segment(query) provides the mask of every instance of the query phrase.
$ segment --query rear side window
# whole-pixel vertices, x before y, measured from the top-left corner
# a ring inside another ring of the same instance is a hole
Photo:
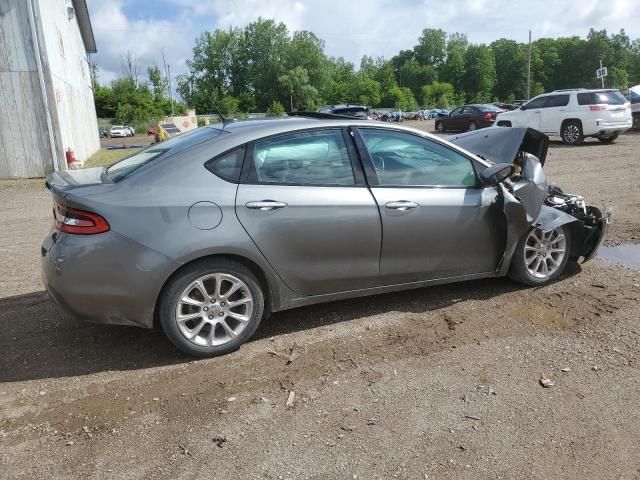
[[[604,91],[600,92],[595,92],[577,93],[578,105],[598,105],[602,104],[611,105],[624,105],[627,101],[619,91]]]
[[[205,168],[222,179],[233,183],[237,183],[239,182],[245,151],[245,147],[241,147],[225,153],[205,163]]]
[[[252,182],[272,184],[299,185],[355,185],[355,180],[350,158],[341,129],[320,131],[304,132],[278,137],[256,143],[254,149],[252,170],[250,176]]]
[[[558,107],[567,106],[569,102],[569,98],[570,98],[568,94],[561,95],[555,95],[546,97],[546,102],[544,106],[546,108]]]

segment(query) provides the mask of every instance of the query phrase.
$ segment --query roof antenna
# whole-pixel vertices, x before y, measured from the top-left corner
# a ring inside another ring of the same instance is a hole
[[[215,103],[211,98],[210,96],[203,92],[208,100],[210,101],[211,105],[216,112],[220,117],[224,126],[229,123],[232,123],[238,121],[234,118],[229,118],[224,116],[218,108]]]

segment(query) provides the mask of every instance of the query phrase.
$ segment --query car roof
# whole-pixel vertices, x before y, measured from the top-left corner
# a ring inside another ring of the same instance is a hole
[[[377,128],[400,131],[405,131],[441,141],[442,140],[424,131],[389,123],[360,119],[356,117],[334,118],[313,118],[301,116],[293,116],[289,117],[281,117],[245,120],[214,124],[199,128],[207,128],[219,130],[232,134],[235,138],[234,142],[238,145],[273,135],[318,128],[342,128],[350,126],[359,127]]]

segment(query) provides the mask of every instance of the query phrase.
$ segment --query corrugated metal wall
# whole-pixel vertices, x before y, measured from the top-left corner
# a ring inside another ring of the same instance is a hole
[[[45,110],[39,79],[29,17],[28,5],[26,0],[0,0],[0,177],[41,177],[54,170],[46,121]]]

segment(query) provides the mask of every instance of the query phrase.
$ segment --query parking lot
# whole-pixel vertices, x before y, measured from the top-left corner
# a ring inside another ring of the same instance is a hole
[[[0,349],[0,478],[115,478],[334,479],[565,478],[640,479],[640,403],[637,398],[640,387],[640,272],[597,260],[572,268],[554,285],[527,289],[506,279],[461,283],[325,304],[278,313],[262,323],[253,340],[231,355],[197,362],[178,353],[159,332],[84,323],[61,312],[44,293],[39,272],[40,243],[51,225],[51,199],[41,180],[0,181]],[[640,198],[637,181],[640,176],[640,134],[628,133],[609,146],[592,139],[575,148],[552,142],[544,171],[567,192],[582,194],[594,206],[614,208],[614,221],[606,244],[640,244]],[[404,123],[431,132],[434,121]],[[538,381],[543,374],[550,376],[556,385],[544,389]]]

